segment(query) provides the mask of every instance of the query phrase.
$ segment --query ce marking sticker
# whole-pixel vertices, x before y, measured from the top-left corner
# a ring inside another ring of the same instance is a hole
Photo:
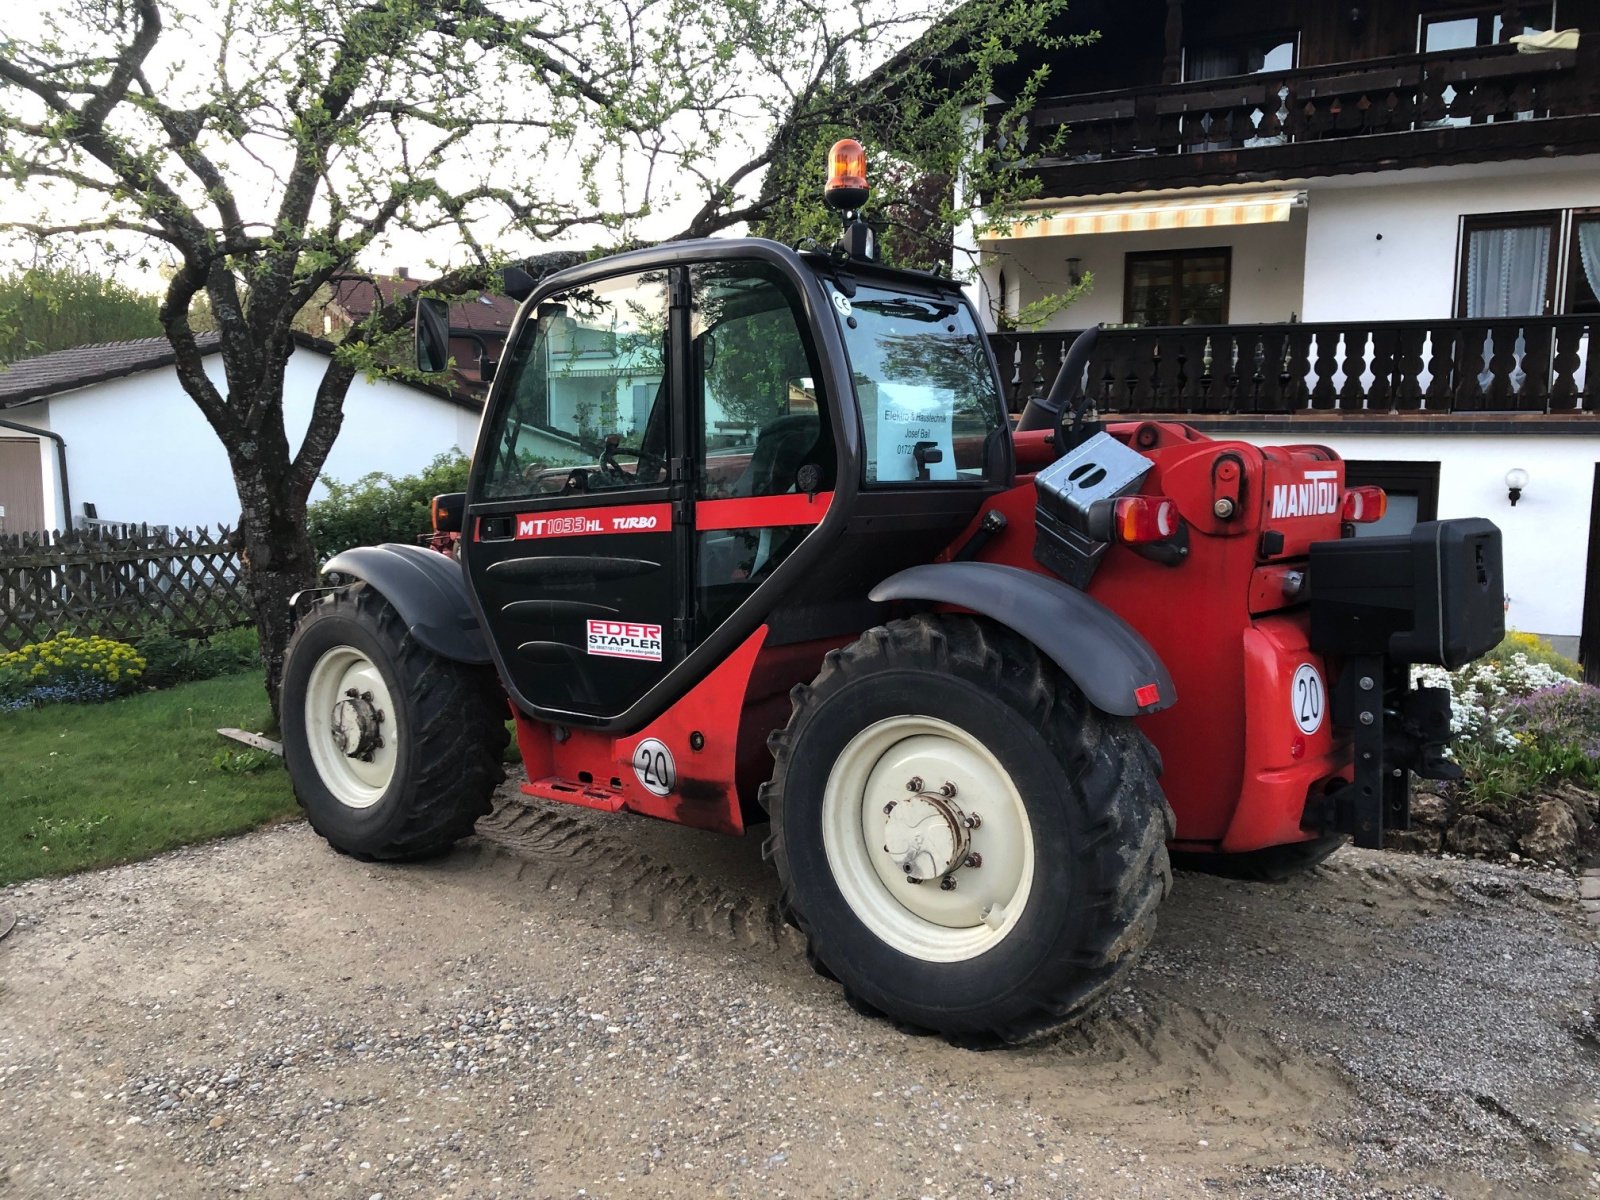
[[[839,291],[832,294],[832,302],[837,311],[843,316],[847,317],[852,314],[852,307],[850,299]]]
[[[632,756],[632,765],[640,784],[655,795],[665,797],[674,790],[676,782],[675,761],[669,748],[660,739],[648,738],[637,744]]]

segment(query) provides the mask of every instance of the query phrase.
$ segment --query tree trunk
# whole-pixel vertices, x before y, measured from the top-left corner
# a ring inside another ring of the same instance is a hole
[[[299,493],[287,464],[235,461],[234,469],[241,505],[241,538],[245,586],[253,606],[265,669],[265,685],[275,720],[279,713],[279,696],[285,650],[294,625],[289,600],[295,592],[315,584],[317,563],[306,528],[306,499]]]

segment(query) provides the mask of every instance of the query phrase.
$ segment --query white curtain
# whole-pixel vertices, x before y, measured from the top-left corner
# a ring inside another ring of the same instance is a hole
[[[1470,318],[1542,315],[1545,311],[1550,255],[1551,229],[1547,226],[1526,226],[1473,231],[1469,241],[1466,288],[1466,316]]]
[[[1596,296],[1600,298],[1600,220],[1584,220],[1577,223],[1577,238],[1582,268],[1589,286]]]

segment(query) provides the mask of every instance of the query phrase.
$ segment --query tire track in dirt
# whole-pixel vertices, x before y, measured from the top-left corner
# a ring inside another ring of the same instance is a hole
[[[700,875],[695,864],[726,858],[737,874],[748,876],[754,846],[734,842],[737,849],[707,844],[713,836],[664,825],[653,828],[641,819],[597,814],[515,798],[503,798],[493,813],[477,822],[478,840],[464,848],[497,871],[508,872],[519,882],[597,912],[668,932],[685,930],[717,942],[780,955],[803,963],[804,939],[785,923],[778,909],[776,877],[763,869],[757,886],[733,886]]]
[[[802,938],[778,913],[776,878],[751,841],[702,834],[664,824],[559,806],[503,793],[494,813],[478,821],[477,838],[463,847],[463,858],[594,919],[621,921],[704,944],[737,949],[809,977]],[[1227,997],[1179,998],[1169,994],[1164,980],[1137,967],[1127,981],[1085,1022],[998,1056],[983,1056],[984,1071],[1014,1082],[1020,1095],[1056,1089],[1068,1081],[1079,1094],[1071,1108],[1112,1109],[1144,1126],[1151,1108],[1193,1096],[1216,1112],[1230,1112],[1266,1123],[1287,1119],[1343,1093],[1346,1084],[1333,1067],[1311,1061],[1297,1047],[1205,1005]],[[965,1055],[929,1038],[929,1052]]]

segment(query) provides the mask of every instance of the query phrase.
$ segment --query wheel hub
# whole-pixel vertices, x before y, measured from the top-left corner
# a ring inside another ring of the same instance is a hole
[[[947,876],[967,862],[971,845],[970,820],[952,798],[937,792],[920,791],[904,799],[890,801],[884,808],[883,839],[884,851],[901,869],[908,880],[919,883]]]
[[[334,743],[345,756],[365,762],[372,762],[376,750],[383,746],[380,727],[385,718],[384,712],[373,703],[373,693],[350,688],[334,706],[332,713],[331,732]]]

